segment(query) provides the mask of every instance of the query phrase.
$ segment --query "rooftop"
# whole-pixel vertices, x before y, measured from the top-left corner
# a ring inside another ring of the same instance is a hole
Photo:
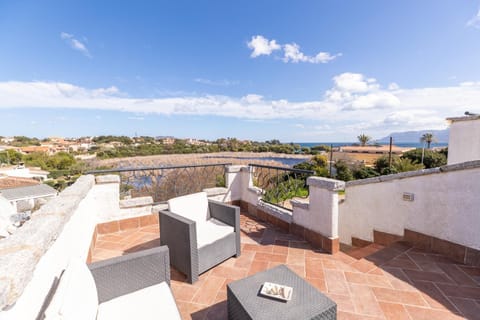
[[[480,312],[480,268],[457,264],[447,257],[411,247],[403,242],[397,242],[387,247],[375,244],[349,251],[349,253],[339,252],[332,255],[312,247],[309,243],[270,224],[257,220],[242,211],[241,220],[241,234],[242,252],[240,258],[231,258],[200,276],[200,280],[192,285],[185,282],[185,277],[172,268],[171,287],[183,319],[227,319],[226,298],[226,286],[229,282],[237,280],[280,264],[285,264],[311,284],[334,300],[338,306],[338,319],[478,319]],[[122,220],[96,226],[96,239],[92,245],[92,261],[97,261],[160,245],[158,221],[151,216]]]
[[[48,185],[44,184],[37,184],[35,185],[18,187],[0,190],[0,194],[5,198],[10,201],[14,200],[18,200],[28,198],[34,198],[41,197],[57,195],[58,191]]]
[[[14,177],[4,176],[0,175],[0,189],[5,189],[22,187],[36,185],[40,184],[41,183],[37,180],[29,178]]]

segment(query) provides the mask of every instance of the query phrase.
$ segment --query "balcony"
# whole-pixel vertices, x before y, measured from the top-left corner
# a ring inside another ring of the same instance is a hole
[[[452,193],[447,197],[439,197],[440,192],[462,186],[474,194],[479,193],[480,161],[419,172],[345,184],[339,181],[314,177],[308,178],[309,200],[292,202],[292,210],[287,210],[262,201],[262,190],[253,184],[251,167],[228,166],[224,173],[226,186],[209,194],[215,199],[241,206],[242,252],[240,258],[232,258],[204,273],[194,285],[187,284],[183,275],[172,269],[172,290],[183,319],[226,319],[226,284],[280,264],[286,265],[338,304],[338,319],[476,319],[480,313],[480,255],[478,248],[479,219],[475,217],[479,197],[466,197],[464,192]],[[14,234],[0,241],[0,319],[35,319],[48,297],[52,286],[72,257],[86,261],[97,261],[160,245],[158,210],[162,208],[150,196],[119,200],[123,190],[132,193],[130,188],[123,189],[118,175],[98,176],[86,175],[44,206]],[[405,203],[402,194],[406,190],[416,195]],[[338,190],[345,187],[346,199],[339,200]],[[463,208],[462,215],[451,215],[455,208]],[[155,173],[155,177],[175,176],[170,173]],[[185,177],[190,171],[184,171],[175,177]],[[139,181],[138,176],[128,175]]]

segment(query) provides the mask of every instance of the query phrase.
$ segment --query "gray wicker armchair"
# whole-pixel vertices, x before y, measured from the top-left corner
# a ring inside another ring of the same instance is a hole
[[[233,256],[240,257],[240,211],[238,207],[214,201],[208,199],[205,191],[185,196],[174,198],[168,201],[169,211],[160,211],[160,239],[162,245],[168,245],[170,252],[170,259],[172,266],[187,276],[187,282],[192,283],[198,280],[199,275],[218,264]]]
[[[157,319],[161,318],[170,319],[182,319],[170,288],[170,268],[168,247],[163,246],[137,252],[87,265],[84,261],[77,259],[71,259],[66,268],[59,277],[57,277],[37,319],[78,319],[87,320],[130,319]]]

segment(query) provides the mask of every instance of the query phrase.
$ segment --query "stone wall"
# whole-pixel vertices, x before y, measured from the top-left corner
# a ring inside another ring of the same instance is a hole
[[[32,215],[31,219],[24,224],[19,230],[9,237],[0,241],[0,307],[3,311],[15,304],[24,291],[27,285],[31,285],[31,281],[37,266],[46,253],[55,242],[62,232],[72,216],[94,185],[95,181],[93,176],[89,175],[80,177],[75,184],[69,187],[57,197],[48,202]],[[43,301],[32,301],[28,308],[35,309]],[[45,285],[49,286],[50,278]]]

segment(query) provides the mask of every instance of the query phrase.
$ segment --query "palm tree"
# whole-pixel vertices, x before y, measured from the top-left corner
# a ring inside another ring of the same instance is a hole
[[[431,133],[424,133],[420,139],[420,142],[425,143],[427,143],[427,149],[431,149],[430,148],[432,142],[437,142],[437,140],[435,136]]]
[[[360,134],[357,138],[359,141],[361,145],[361,146],[365,146],[371,139],[371,137],[364,134]]]

